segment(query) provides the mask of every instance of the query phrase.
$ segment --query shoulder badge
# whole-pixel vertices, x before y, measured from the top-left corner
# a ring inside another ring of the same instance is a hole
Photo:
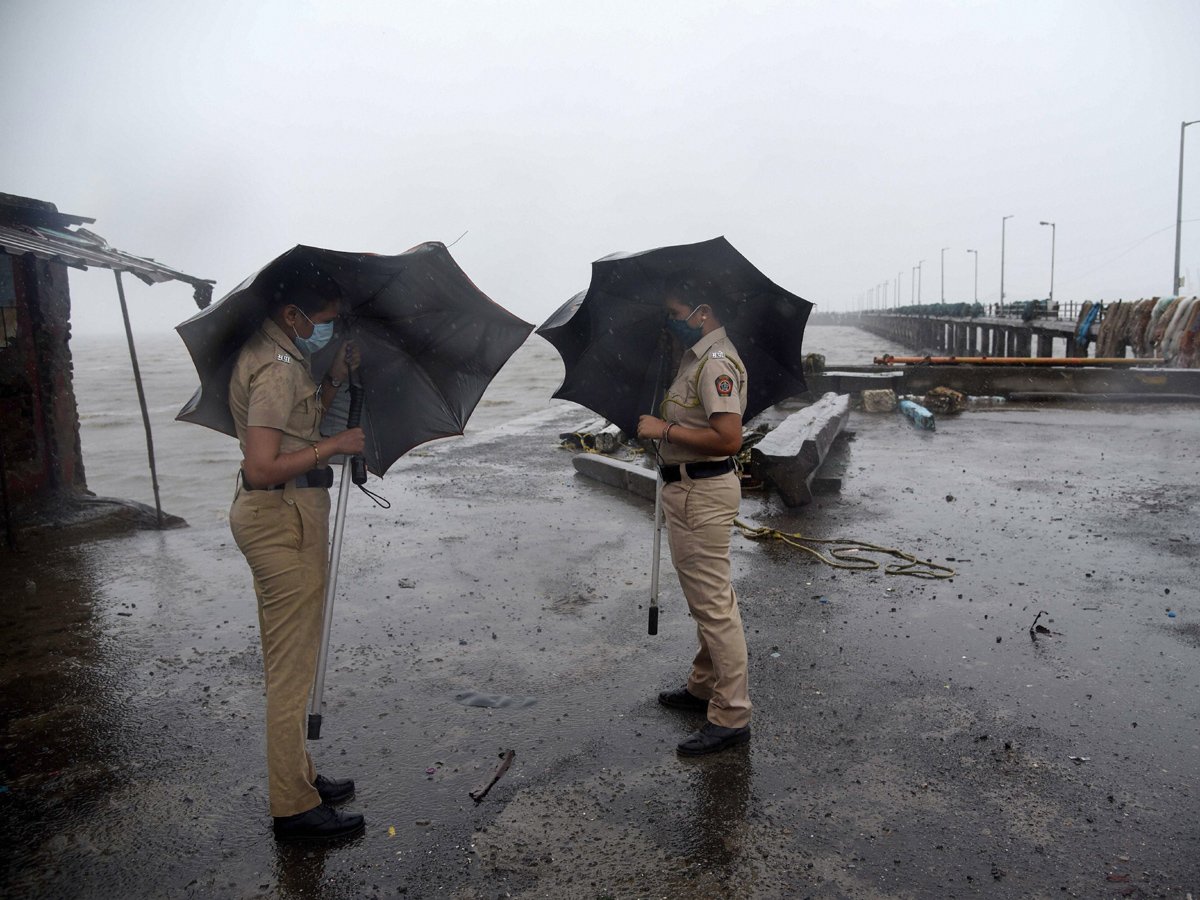
[[[716,389],[719,396],[726,397],[731,396],[733,391],[733,380],[727,375],[721,375],[716,378],[715,383]]]
[[[711,358],[714,359],[725,359],[725,354],[722,350],[712,351]]]
[[[291,363],[292,359],[289,355],[280,352],[277,356],[277,360],[284,363]]]

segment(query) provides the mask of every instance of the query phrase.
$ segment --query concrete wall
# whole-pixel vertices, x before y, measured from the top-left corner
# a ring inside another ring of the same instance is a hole
[[[17,334],[8,338],[0,349],[0,446],[3,450],[8,501],[15,525],[28,514],[67,493],[86,490],[73,385],[70,349],[70,302],[67,269],[64,265],[38,260],[30,254],[18,257],[0,253],[0,266],[11,267],[15,317]]]

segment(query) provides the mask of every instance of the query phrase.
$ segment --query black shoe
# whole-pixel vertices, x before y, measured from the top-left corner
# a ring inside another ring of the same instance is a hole
[[[364,829],[364,818],[361,814],[344,812],[335,810],[327,804],[323,803],[303,813],[284,817],[275,817],[273,826],[275,839],[279,842],[313,841],[330,840],[354,834]]]
[[[355,795],[355,784],[353,780],[348,778],[342,779],[329,778],[322,775],[317,775],[313,783],[314,788],[318,791],[322,802],[329,804],[335,804],[347,801]]]
[[[700,713],[707,713],[709,701],[692,695],[685,686],[677,689],[660,692],[658,696],[660,704],[670,708]]]
[[[698,756],[718,752],[734,746],[746,743],[750,740],[751,732],[749,725],[739,728],[726,728],[707,721],[703,726],[678,745],[677,750],[678,754],[684,756]]]

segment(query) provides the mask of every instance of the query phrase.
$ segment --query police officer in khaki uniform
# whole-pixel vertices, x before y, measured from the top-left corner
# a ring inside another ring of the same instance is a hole
[[[746,372],[719,319],[713,303],[692,281],[682,280],[673,285],[667,298],[668,327],[684,348],[679,370],[661,406],[661,418],[645,415],[639,420],[638,437],[658,442],[663,482],[662,499],[672,560],[697,629],[699,646],[686,686],[660,693],[659,700],[664,706],[707,714],[707,723],[677,746],[681,755],[698,757],[744,743],[750,740],[747,649],[736,597],[731,585],[729,550],[731,529],[740,504],[740,485],[733,458],[742,445],[742,420],[747,400]]]
[[[257,602],[266,680],[267,748],[270,806],[277,841],[323,840],[361,831],[364,817],[332,808],[354,794],[354,781],[318,775],[306,749],[305,710],[315,671],[321,632],[328,559],[329,494],[332,472],[326,463],[334,454],[360,454],[364,445],[363,431],[356,428],[322,439],[318,427],[338,391],[360,359],[354,342],[344,341],[320,386],[313,381],[309,359],[330,340],[341,294],[335,282],[308,273],[279,284],[265,321],[242,347],[231,375],[229,401],[244,459],[230,514],[231,530],[252,571]]]

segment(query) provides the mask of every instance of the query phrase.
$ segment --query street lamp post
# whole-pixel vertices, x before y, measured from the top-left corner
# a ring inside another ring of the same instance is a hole
[[[941,302],[945,304],[944,283],[944,254],[948,247],[941,249]]]
[[[1040,225],[1052,227],[1052,250],[1051,267],[1050,290],[1048,303],[1053,306],[1054,267],[1055,255],[1056,233],[1056,227],[1054,222],[1041,221]]]
[[[898,273],[896,284],[895,301],[895,307],[899,309],[901,296],[901,289],[902,271]]]
[[[917,267],[918,289],[918,306],[922,300],[923,272],[923,266],[924,260],[919,262]]]
[[[1002,217],[1002,246],[1001,259],[1000,282],[1000,305],[1003,310],[1005,298],[1005,252],[1006,230],[1006,220],[1015,216],[1012,215]]]
[[[974,280],[974,302],[978,304],[978,254],[977,250],[968,249],[966,252],[974,254],[974,271],[975,275]]]
[[[1184,147],[1185,128],[1190,125],[1200,123],[1200,119],[1181,123],[1181,128],[1178,193],[1173,285],[1173,295],[1178,296],[1181,290],[1180,277],[1181,229],[1183,185]]]

